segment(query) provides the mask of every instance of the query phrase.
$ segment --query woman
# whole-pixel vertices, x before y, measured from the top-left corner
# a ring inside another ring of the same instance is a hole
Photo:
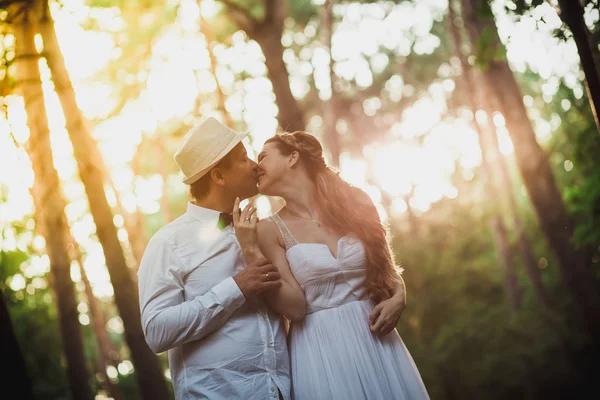
[[[258,224],[258,239],[261,251],[278,268],[288,292],[267,296],[272,304],[292,321],[289,333],[289,347],[291,360],[293,397],[297,400],[334,399],[429,399],[428,395],[414,362],[394,328],[405,303],[404,285],[397,272],[386,237],[386,231],[370,198],[362,191],[348,184],[326,165],[319,140],[306,132],[282,133],[267,140],[258,158],[258,188],[262,194],[282,197],[287,205],[276,214]],[[253,212],[246,209],[238,220],[251,217]]]

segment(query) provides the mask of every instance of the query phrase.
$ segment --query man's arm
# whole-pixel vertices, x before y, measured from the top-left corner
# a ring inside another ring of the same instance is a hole
[[[138,274],[140,302],[142,318],[142,326],[148,346],[155,352],[159,353],[187,342],[203,338],[224,324],[230,317],[245,301],[244,295],[232,277],[227,278],[214,286],[206,293],[188,301],[184,301],[183,292],[182,265],[180,260],[166,240],[159,238],[154,238],[149,243],[142,259]]]

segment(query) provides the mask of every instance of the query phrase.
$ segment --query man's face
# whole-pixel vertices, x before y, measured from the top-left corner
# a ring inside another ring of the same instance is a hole
[[[230,152],[230,164],[228,168],[221,170],[222,175],[225,181],[226,188],[230,190],[233,196],[244,199],[258,195],[256,173],[257,164],[248,157],[246,149],[241,142]]]

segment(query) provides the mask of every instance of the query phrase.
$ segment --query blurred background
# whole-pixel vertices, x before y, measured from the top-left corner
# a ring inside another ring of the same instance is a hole
[[[525,399],[580,398],[595,386],[592,370],[600,339],[600,162],[600,138],[596,110],[600,110],[600,21],[599,0],[377,0],[172,0],[164,2],[145,0],[0,1],[0,318],[3,373],[0,397],[8,399],[169,399],[172,395],[165,353],[156,357],[146,346],[141,330],[135,271],[151,234],[184,212],[189,197],[172,157],[186,131],[203,117],[214,116],[236,130],[251,130],[247,145],[257,154],[264,141],[278,131],[306,130],[324,142],[327,159],[346,180],[370,193],[391,233],[393,248],[404,271],[409,303],[398,328],[421,373],[432,399]],[[254,200],[263,219],[282,206],[281,200],[259,197]]]

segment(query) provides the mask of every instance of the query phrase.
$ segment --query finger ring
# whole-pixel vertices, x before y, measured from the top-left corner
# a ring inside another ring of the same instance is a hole
[[[245,220],[248,221],[251,219],[247,217],[246,216]]]

